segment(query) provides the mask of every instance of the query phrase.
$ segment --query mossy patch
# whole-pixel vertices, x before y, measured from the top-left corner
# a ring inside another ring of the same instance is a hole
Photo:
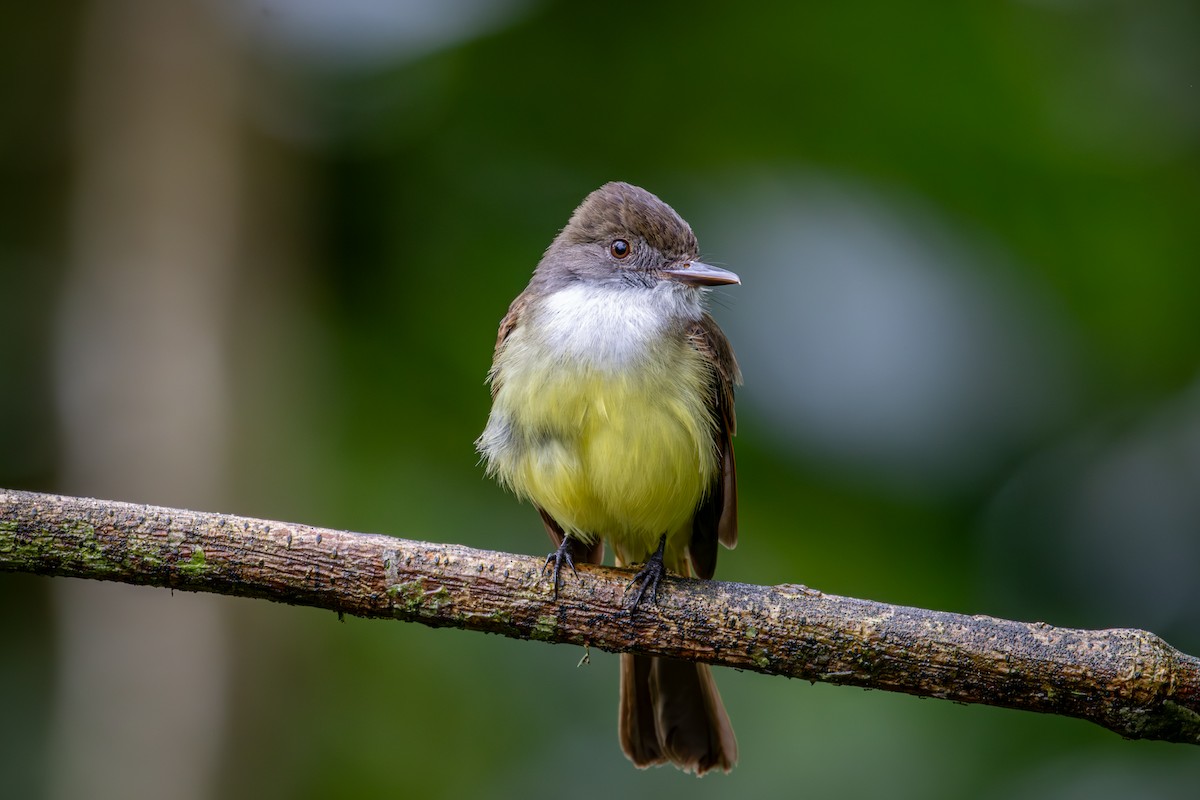
[[[555,616],[545,615],[538,618],[532,630],[531,634],[532,638],[545,641],[553,641],[557,630],[558,621]]]
[[[191,578],[197,578],[202,576],[211,570],[212,566],[207,563],[206,554],[202,548],[196,547],[193,551],[191,558],[185,562],[179,563],[178,568],[179,572],[185,576]]]
[[[396,616],[405,617],[414,615],[431,616],[436,615],[444,605],[450,601],[450,592],[444,585],[435,590],[428,591],[424,577],[415,580],[389,585],[386,590],[394,605],[393,612]]]

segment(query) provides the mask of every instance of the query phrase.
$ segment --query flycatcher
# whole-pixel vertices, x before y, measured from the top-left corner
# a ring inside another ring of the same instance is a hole
[[[605,538],[612,544],[618,566],[644,563],[634,579],[633,611],[648,590],[654,600],[664,570],[711,579],[715,570],[718,542],[732,548],[736,543],[736,477],[731,439],[735,429],[733,390],[742,379],[729,342],[704,307],[707,287],[741,282],[734,273],[699,262],[696,239],[689,225],[657,196],[630,184],[613,182],[588,195],[546,251],[525,290],[514,300],[500,325],[490,376],[493,403],[487,426],[476,443],[491,476],[536,507],[556,549],[549,557],[556,595],[563,563],[574,569],[576,558],[600,564]],[[622,654],[618,737],[625,753],[638,768],[669,762],[686,771],[730,770],[737,760],[736,740],[707,664]]]

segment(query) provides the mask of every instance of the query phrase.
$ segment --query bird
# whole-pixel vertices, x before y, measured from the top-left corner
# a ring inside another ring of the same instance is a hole
[[[524,291],[514,299],[500,324],[488,378],[493,402],[485,429],[475,443],[489,475],[536,508],[556,549],[547,557],[556,599],[564,565],[575,573],[575,562],[601,563],[605,540],[613,547],[617,566],[643,565],[630,582],[632,615],[646,599],[655,603],[665,572],[711,580],[715,571],[718,543],[732,549],[737,543],[734,390],[742,378],[733,350],[705,304],[711,287],[741,283],[737,274],[700,261],[696,236],[682,216],[651,192],[625,182],[609,182],[588,194],[547,248]],[[699,776],[715,768],[728,772],[737,762],[736,738],[708,665],[654,656],[621,654],[618,736],[624,754],[639,768],[668,763]]]

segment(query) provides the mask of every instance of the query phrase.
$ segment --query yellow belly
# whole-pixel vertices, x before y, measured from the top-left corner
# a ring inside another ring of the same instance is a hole
[[[589,542],[600,536],[631,552],[650,552],[663,534],[684,529],[715,477],[718,469],[711,414],[706,404],[711,379],[702,358],[684,341],[664,349],[661,357],[617,371],[562,365],[557,370],[540,370],[522,362],[520,351],[498,371],[498,390],[493,407],[493,420],[506,430],[503,445],[484,450],[491,472],[518,494],[542,508],[572,535]]]

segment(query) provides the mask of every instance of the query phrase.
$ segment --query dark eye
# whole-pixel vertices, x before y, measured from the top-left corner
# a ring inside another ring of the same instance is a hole
[[[628,242],[623,239],[617,239],[612,242],[610,246],[610,252],[613,257],[619,259],[625,258],[630,252],[631,248]]]

